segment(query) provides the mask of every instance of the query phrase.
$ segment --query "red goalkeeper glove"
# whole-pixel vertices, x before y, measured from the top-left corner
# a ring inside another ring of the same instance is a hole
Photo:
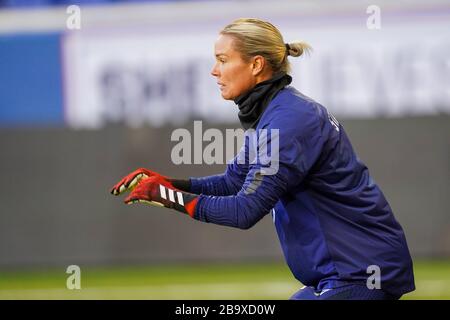
[[[126,176],[119,181],[111,190],[110,192],[115,195],[118,195],[128,190],[132,190],[136,184],[140,182],[141,180],[149,177],[158,176],[167,179],[167,178],[157,173],[147,169],[143,168],[139,168]]]
[[[191,184],[189,179],[174,179],[166,177],[160,174],[150,170],[143,168],[139,168],[126,176],[119,181],[116,185],[114,185],[110,192],[115,195],[119,195],[128,190],[132,190],[141,180],[149,177],[158,176],[165,179],[178,189],[184,191],[189,192]]]
[[[198,195],[182,191],[174,187],[173,184],[164,177],[160,175],[154,175],[140,181],[130,194],[124,201],[125,203],[130,204],[138,202],[174,209],[187,214],[192,217],[194,216],[196,207],[198,200]]]

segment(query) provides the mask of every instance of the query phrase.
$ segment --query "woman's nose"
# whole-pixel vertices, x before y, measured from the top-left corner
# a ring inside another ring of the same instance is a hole
[[[218,72],[217,63],[215,64],[214,65],[211,71],[211,75],[216,77],[218,76]]]

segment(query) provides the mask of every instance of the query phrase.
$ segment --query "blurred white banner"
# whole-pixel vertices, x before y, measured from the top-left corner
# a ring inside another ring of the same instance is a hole
[[[284,15],[279,12],[271,19],[270,12],[261,17],[274,23],[281,31],[286,42],[300,39],[309,42],[315,49],[310,57],[290,58],[292,65],[293,86],[325,106],[338,117],[363,117],[423,115],[445,113],[450,113],[450,19],[432,10],[425,15],[415,12],[401,12],[384,14],[381,7],[381,29],[369,29],[366,22],[369,16],[362,5],[358,10],[349,10],[348,14],[339,13],[335,15],[319,14],[306,18],[299,14],[298,19],[293,11]],[[205,15],[185,22],[135,27],[87,30],[68,32],[63,40],[66,120],[70,126],[77,128],[97,128],[109,122],[124,122],[133,126],[145,124],[159,126],[170,123],[175,124],[191,119],[200,119],[213,122],[237,122],[237,109],[232,102],[222,100],[215,79],[209,74],[214,62],[213,45],[219,29],[232,20],[214,20]]]

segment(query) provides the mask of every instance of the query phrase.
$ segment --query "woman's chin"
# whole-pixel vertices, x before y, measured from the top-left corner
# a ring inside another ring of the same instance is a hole
[[[227,100],[231,100],[234,98],[230,96],[230,95],[223,92],[222,91],[221,95],[223,99]]]

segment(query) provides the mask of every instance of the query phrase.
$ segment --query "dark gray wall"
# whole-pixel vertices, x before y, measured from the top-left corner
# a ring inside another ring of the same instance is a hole
[[[151,168],[164,174],[177,177],[209,175],[223,171],[224,166],[191,165],[177,166],[170,161],[170,152],[175,143],[169,140],[173,127],[130,129],[120,126],[110,126],[100,131],[77,131],[65,129],[0,129],[0,144],[0,267],[47,265],[132,263],[207,260],[282,259],[277,237],[270,217],[266,217],[252,229],[245,231],[197,222],[171,211],[142,205],[126,206],[117,198],[109,194],[110,187],[122,176],[140,166]],[[367,164],[374,178],[381,187],[394,210],[397,218],[404,227],[413,256],[450,256],[450,207],[448,203],[450,196],[450,116],[436,117],[342,121],[360,158]]]

